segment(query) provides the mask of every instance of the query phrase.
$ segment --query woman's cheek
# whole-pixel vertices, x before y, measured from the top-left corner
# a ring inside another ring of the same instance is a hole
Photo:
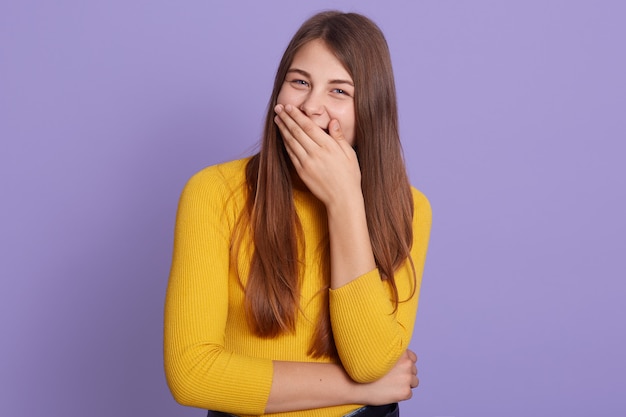
[[[279,93],[277,97],[277,104],[285,105],[290,104],[296,107],[299,107],[299,103],[300,97],[303,94],[293,89],[291,89],[287,86],[282,88]]]
[[[355,119],[353,106],[347,106],[345,107],[339,107],[332,110],[329,114],[330,118],[338,120],[341,128],[346,139],[352,146],[354,141],[355,127]]]
[[[287,99],[288,94],[287,93],[285,90],[285,87],[283,87],[279,92],[278,96],[277,97],[277,104],[281,104],[286,105],[284,104],[289,104],[289,102]]]

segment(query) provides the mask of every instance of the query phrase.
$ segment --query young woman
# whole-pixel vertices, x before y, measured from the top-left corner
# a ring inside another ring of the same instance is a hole
[[[164,351],[167,380],[174,397],[181,404],[212,410],[208,416],[388,416],[397,415],[397,402],[410,398],[418,383],[415,354],[409,350],[431,222],[428,200],[408,183],[398,133],[395,89],[387,44],[379,28],[367,18],[353,13],[323,12],[306,21],[288,45],[278,69],[268,111],[261,151],[252,157],[207,168],[193,176],[182,193],[177,216],[172,269],[166,298]]]

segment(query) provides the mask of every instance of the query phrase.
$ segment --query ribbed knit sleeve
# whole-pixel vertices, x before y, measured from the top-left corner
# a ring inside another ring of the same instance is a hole
[[[378,270],[370,271],[344,286],[330,291],[329,297],[331,321],[336,346],[344,368],[355,381],[363,383],[377,380],[388,372],[407,348],[411,340],[417,308],[423,269],[427,250],[432,218],[430,205],[425,196],[413,188],[414,209],[413,226],[413,242],[411,254],[416,277],[416,287],[414,287],[413,270],[408,260],[396,272],[394,276],[399,295],[400,302],[396,311],[391,300],[391,289],[387,282],[382,280]]]
[[[242,192],[241,188],[233,190],[230,184],[224,180],[218,168],[210,168],[202,171],[188,182],[180,198],[175,231],[173,258],[166,298],[164,332],[164,359],[167,381],[174,398],[181,404],[202,408],[253,415],[263,414],[271,386],[273,371],[271,360],[236,354],[225,349],[224,336],[228,313],[230,248],[232,231],[238,214],[237,207],[233,207],[232,201],[242,199],[233,193]]]

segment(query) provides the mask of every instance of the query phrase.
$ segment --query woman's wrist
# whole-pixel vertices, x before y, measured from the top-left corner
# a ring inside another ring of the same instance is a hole
[[[364,198],[361,189],[359,189],[348,192],[338,194],[333,198],[325,202],[326,209],[329,216],[334,215],[351,215],[358,212],[365,214],[365,209]]]

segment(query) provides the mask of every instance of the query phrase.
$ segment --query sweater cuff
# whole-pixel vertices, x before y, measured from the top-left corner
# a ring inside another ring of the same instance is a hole
[[[355,309],[364,308],[370,311],[373,306],[381,306],[381,300],[390,300],[390,295],[386,290],[384,286],[378,269],[373,270],[355,279],[342,287],[335,289],[330,289],[329,294],[331,306],[343,306],[350,309],[348,310],[353,313]],[[387,303],[382,303],[382,306],[392,306],[390,301]],[[382,312],[388,314],[392,312],[392,309],[388,310]],[[341,312],[341,309],[336,311]]]

